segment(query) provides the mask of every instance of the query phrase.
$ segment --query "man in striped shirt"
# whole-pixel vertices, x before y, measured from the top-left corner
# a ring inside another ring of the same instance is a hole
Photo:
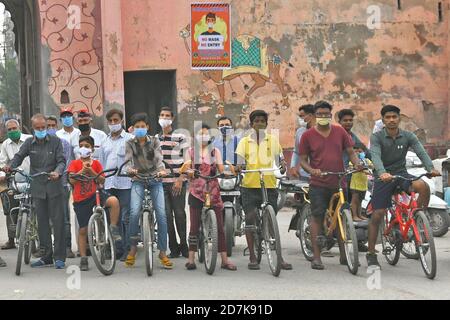
[[[174,119],[174,115],[171,108],[167,107],[163,107],[160,112],[159,123],[163,132],[157,135],[160,141],[164,161],[171,166],[176,176],[175,178],[164,178],[163,182],[165,198],[165,206],[167,217],[167,221],[169,240],[170,258],[176,258],[182,255],[187,258],[188,256],[188,251],[186,231],[186,214],[185,210],[186,188],[186,182],[183,178],[179,176],[179,170],[186,159],[187,155],[187,150],[189,145],[185,135],[173,133],[172,124]],[[174,219],[180,242],[178,245],[174,223]]]

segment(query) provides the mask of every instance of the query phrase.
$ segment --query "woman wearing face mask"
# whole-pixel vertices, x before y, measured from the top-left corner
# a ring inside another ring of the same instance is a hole
[[[88,259],[86,254],[87,242],[87,234],[88,224],[93,208],[96,204],[96,189],[98,184],[103,184],[106,179],[102,176],[99,177],[96,185],[95,181],[83,182],[71,179],[69,175],[69,180],[73,188],[74,210],[76,214],[79,226],[79,233],[78,244],[81,257],[80,267],[81,271],[86,271],[89,269],[88,264]],[[95,176],[104,170],[99,161],[91,159],[94,149],[94,139],[89,136],[86,137],[80,137],[79,142],[79,147],[80,159],[72,161],[67,169],[68,173],[81,174],[88,176]],[[103,192],[101,195],[102,204],[109,212],[111,220],[111,232],[115,241],[120,240],[120,233],[118,225],[120,213],[120,207],[118,199],[112,196],[108,197]]]
[[[200,174],[206,176],[214,176],[218,173],[223,173],[224,168],[220,151],[210,145],[212,140],[209,134],[210,127],[204,124],[201,130],[198,131],[195,137],[196,141],[193,148],[190,149],[188,153],[192,164],[192,169],[200,170]],[[191,180],[190,185],[188,201],[190,208],[189,256],[188,261],[185,266],[189,270],[197,269],[194,261],[197,248],[197,243],[196,239],[200,229],[200,218],[205,199],[204,198],[204,192],[206,185],[206,180],[199,178],[194,178],[194,173],[191,169],[189,176]],[[211,198],[217,221],[218,237],[218,248],[222,261],[222,268],[233,271],[237,270],[236,266],[228,260],[226,250],[222,211],[223,207],[218,179],[213,179],[209,183]]]
[[[142,200],[144,197],[144,189],[146,188],[150,191],[156,215],[158,235],[158,249],[160,250],[159,257],[161,264],[165,269],[172,269],[174,266],[166,254],[167,248],[167,222],[165,208],[165,203],[163,185],[160,181],[151,180],[145,183],[133,179],[131,191],[130,214],[129,226],[130,242],[131,248],[125,261],[125,265],[130,267],[135,264],[137,249],[137,244],[140,239],[138,235],[139,231],[139,222],[142,205]],[[126,142],[126,154],[125,161],[131,161],[131,165],[128,169],[128,173],[132,176],[138,173],[146,175],[152,175],[156,174],[160,177],[166,176],[162,153],[159,140],[155,137],[148,135],[149,128],[149,121],[148,116],[144,113],[139,113],[134,115],[131,119],[135,138]]]

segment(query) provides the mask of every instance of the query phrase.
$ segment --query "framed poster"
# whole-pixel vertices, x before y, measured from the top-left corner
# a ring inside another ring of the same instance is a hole
[[[193,3],[191,7],[191,65],[192,69],[213,70],[221,70],[231,68],[231,27],[230,4],[222,3]]]

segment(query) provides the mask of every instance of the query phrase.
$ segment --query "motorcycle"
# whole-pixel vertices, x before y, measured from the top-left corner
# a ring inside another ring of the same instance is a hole
[[[227,252],[229,258],[232,254],[232,250],[235,244],[235,237],[244,235],[245,227],[245,222],[244,213],[242,209],[240,197],[241,195],[240,188],[241,176],[240,175],[227,178],[219,178],[220,191],[224,205],[223,213],[224,221],[224,228]],[[229,165],[225,165],[225,173],[233,173]]]

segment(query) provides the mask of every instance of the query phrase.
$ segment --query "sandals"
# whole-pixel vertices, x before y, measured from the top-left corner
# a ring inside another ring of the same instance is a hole
[[[173,268],[173,264],[167,256],[162,257],[164,258],[160,258],[160,262],[162,265],[164,269],[171,269]]]
[[[313,261],[315,260],[311,261],[311,268],[315,270],[324,270],[325,268],[321,261]]]
[[[226,263],[228,264],[223,264],[222,263],[221,268],[224,269],[232,271],[236,271],[237,269],[237,267],[233,264],[230,262]]]
[[[134,256],[128,255],[125,261],[125,265],[126,267],[130,267],[134,266],[136,259],[136,257]]]
[[[256,262],[249,262],[248,265],[248,269],[251,270],[260,270],[260,265]]]
[[[186,269],[189,270],[194,270],[196,269],[196,265],[195,263],[191,263],[187,262],[185,265]]]
[[[284,261],[281,264],[281,269],[284,270],[291,270],[293,269],[292,265]]]

